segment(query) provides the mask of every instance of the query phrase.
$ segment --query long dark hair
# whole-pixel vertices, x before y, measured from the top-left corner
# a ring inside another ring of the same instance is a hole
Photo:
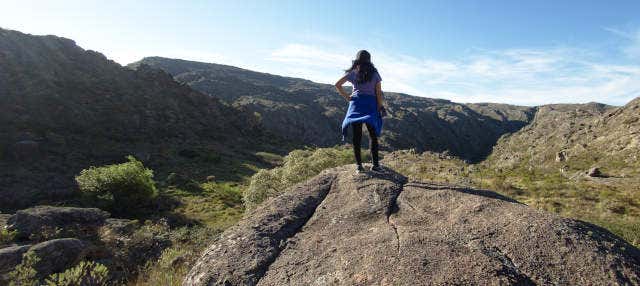
[[[371,80],[374,74],[377,73],[377,70],[371,61],[371,56],[369,52],[365,50],[361,50],[356,54],[356,59],[352,61],[352,64],[350,68],[345,70],[347,73],[351,72],[355,70],[359,67],[357,74],[357,80],[356,78],[357,83],[365,83]]]

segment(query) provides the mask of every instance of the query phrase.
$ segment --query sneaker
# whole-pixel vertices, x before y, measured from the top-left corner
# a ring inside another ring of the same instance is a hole
[[[378,165],[373,165],[375,166],[372,166],[371,170],[375,172],[383,172],[383,171],[382,167]]]
[[[361,165],[357,165],[356,172],[357,173],[364,173],[365,171],[364,167]]]

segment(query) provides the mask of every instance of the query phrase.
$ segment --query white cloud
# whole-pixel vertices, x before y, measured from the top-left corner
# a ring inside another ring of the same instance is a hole
[[[385,90],[400,92],[421,96],[443,98],[461,102],[497,102],[530,105],[556,103],[597,101],[612,104],[621,105],[640,95],[640,65],[632,65],[610,64],[592,51],[566,47],[553,47],[545,49],[514,49],[491,51],[475,49],[463,58],[448,61],[391,54],[381,51],[372,51],[372,58],[383,78],[383,86]],[[341,70],[347,67],[356,49],[343,48],[333,48],[327,46],[295,43],[285,46],[272,52],[268,60],[276,63],[278,71],[291,76],[302,76],[320,82],[331,83],[341,76]]]

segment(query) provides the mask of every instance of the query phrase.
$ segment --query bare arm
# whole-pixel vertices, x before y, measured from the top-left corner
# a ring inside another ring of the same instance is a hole
[[[383,107],[383,97],[381,87],[381,83],[379,80],[376,84],[375,89],[376,94],[377,106],[378,111],[380,111]]]
[[[350,95],[346,92],[342,86],[347,80],[347,76],[349,75],[344,75],[343,77],[338,80],[335,84],[335,87],[338,92],[341,96],[347,100],[350,100]]]

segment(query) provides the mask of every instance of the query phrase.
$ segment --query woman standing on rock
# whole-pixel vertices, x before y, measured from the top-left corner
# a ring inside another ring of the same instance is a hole
[[[382,117],[386,113],[383,103],[381,85],[381,78],[371,60],[370,53],[365,50],[361,50],[357,54],[350,68],[346,70],[346,74],[336,82],[335,86],[340,95],[350,102],[347,113],[342,124],[343,141],[347,133],[347,129],[351,124],[353,127],[353,149],[355,158],[357,165],[357,172],[364,172],[362,164],[361,151],[362,125],[365,124],[369,133],[371,154],[373,166],[372,171],[382,171],[379,164],[378,147],[378,138],[381,132],[382,126]],[[342,87],[348,80],[353,86],[353,91],[349,95]]]

